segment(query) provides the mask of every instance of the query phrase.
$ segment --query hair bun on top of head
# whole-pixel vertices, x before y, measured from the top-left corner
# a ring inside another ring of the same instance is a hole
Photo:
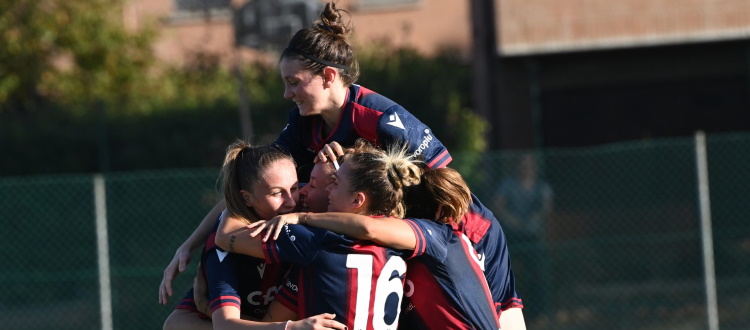
[[[385,159],[386,167],[389,174],[389,179],[395,187],[402,189],[411,186],[420,184],[422,170],[410,157],[405,154],[405,150],[401,150],[397,151],[389,151]]]
[[[335,34],[348,35],[351,30],[349,24],[344,24],[342,20],[342,12],[350,16],[349,12],[343,9],[337,9],[334,2],[328,2],[317,20],[312,24],[319,29],[327,31]]]

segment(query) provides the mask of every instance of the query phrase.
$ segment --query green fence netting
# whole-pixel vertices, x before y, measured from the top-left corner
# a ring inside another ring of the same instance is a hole
[[[459,168],[479,198],[496,213],[507,236],[519,292],[525,304],[524,312],[528,329],[704,329],[708,327],[704,262],[702,246],[695,143],[691,137],[633,142],[587,148],[491,152],[480,155],[454,154],[454,167]],[[100,329],[101,322],[94,186],[94,175],[0,178],[0,225],[2,229],[0,244],[0,320],[3,329]],[[196,262],[174,282],[175,294],[167,307],[158,304],[158,287],[163,271],[178,246],[217,201],[218,168],[105,174],[107,234],[109,241],[112,322],[114,329],[158,329],[192,282]],[[750,205],[750,134],[709,135],[707,146],[713,244],[719,318],[722,329],[746,329],[750,321]],[[521,159],[535,168],[536,183],[527,187],[517,176]]]

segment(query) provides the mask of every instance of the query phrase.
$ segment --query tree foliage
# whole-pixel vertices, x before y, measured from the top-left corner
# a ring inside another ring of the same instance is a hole
[[[283,98],[284,87],[275,64],[245,63],[237,72],[221,64],[218,55],[199,50],[186,56],[185,66],[177,67],[161,63],[153,56],[152,45],[157,35],[152,27],[130,31],[122,25],[122,0],[0,0],[0,77],[0,153],[6,161],[0,163],[0,175],[134,170],[183,167],[218,167],[226,145],[240,136],[238,72],[244,77],[254,128],[253,140],[263,143],[272,141],[283,127],[293,103]],[[471,111],[470,66],[454,52],[446,51],[433,58],[426,57],[409,48],[396,48],[384,43],[362,49],[359,56],[362,70],[360,83],[398,102],[434,129],[436,134],[457,158],[453,165],[459,169],[470,162],[471,156],[456,156],[461,153],[477,154],[485,149],[484,134],[488,125]],[[30,152],[28,146],[41,146],[55,154]]]
[[[129,32],[122,24],[122,0],[0,0],[1,7],[7,9],[0,12],[0,105],[0,112],[32,113],[48,110],[51,103],[58,103],[79,111],[88,107],[95,100],[100,100],[112,105],[119,105],[150,89],[147,83],[149,71],[155,61],[150,48],[156,34],[149,27]]]

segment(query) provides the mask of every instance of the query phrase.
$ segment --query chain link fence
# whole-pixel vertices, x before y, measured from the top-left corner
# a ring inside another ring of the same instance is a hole
[[[455,154],[453,167],[460,168],[481,200],[498,215],[508,238],[518,290],[524,300],[528,329],[708,329],[707,285],[702,246],[695,140],[688,138],[634,142],[580,149],[565,149],[487,153],[477,157]],[[102,308],[98,254],[95,194],[95,176],[89,175],[0,178],[0,221],[3,228],[0,243],[0,317],[3,329],[100,329],[107,321],[107,308]],[[159,305],[157,295],[162,273],[175,250],[216,202],[218,169],[141,172],[104,174],[111,297],[111,322],[114,329],[158,329],[192,282],[196,262],[174,282],[175,294],[167,307]],[[750,321],[750,176],[750,134],[709,135],[707,145],[718,317],[721,329],[746,329]],[[525,171],[533,173],[537,184],[528,184],[525,179],[510,180]],[[532,169],[519,170],[523,159]]]

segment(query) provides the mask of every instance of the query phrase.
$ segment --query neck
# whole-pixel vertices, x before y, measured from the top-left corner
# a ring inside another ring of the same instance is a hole
[[[336,85],[336,87],[331,87],[335,89],[331,94],[330,108],[322,112],[321,115],[324,121],[324,134],[326,135],[335,129],[338,124],[343,107],[346,101],[347,94],[349,89],[339,85]]]

